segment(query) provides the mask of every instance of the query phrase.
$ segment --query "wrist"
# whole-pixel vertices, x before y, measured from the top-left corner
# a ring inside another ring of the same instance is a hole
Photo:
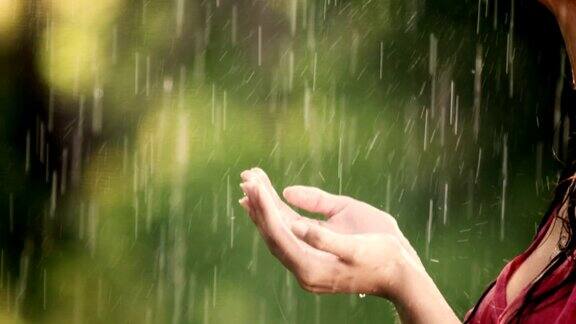
[[[403,237],[389,235],[387,244],[393,252],[389,254],[389,258],[384,262],[384,266],[380,268],[376,276],[377,283],[373,292],[374,295],[385,298],[394,303],[401,302],[405,299],[409,298],[412,291],[412,283],[423,281],[427,274],[415,250],[406,242],[402,241]]]
[[[423,266],[419,265],[408,259],[398,277],[397,289],[393,298],[390,299],[394,304],[403,322],[414,323],[461,323],[450,307],[435,284],[433,280],[425,270]]]
[[[395,278],[391,284],[390,294],[387,298],[391,300],[395,304],[401,304],[408,303],[415,298],[418,294],[422,292],[422,288],[432,285],[435,287],[433,282],[424,268],[419,259],[403,249],[400,249],[400,255],[396,263],[396,274]]]
[[[385,294],[380,294],[380,296],[390,300],[395,306],[402,321],[406,323],[418,323],[435,324],[460,323],[460,322],[425,269],[418,257],[412,249],[399,244],[395,248],[398,253],[394,253],[395,257],[391,257],[391,261],[393,272],[383,276],[380,289]]]

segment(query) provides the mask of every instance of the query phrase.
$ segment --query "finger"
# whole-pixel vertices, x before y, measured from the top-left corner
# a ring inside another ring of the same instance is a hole
[[[248,197],[244,197],[238,201],[245,210],[246,210],[254,224],[255,224],[258,231],[261,235],[264,240],[271,250],[277,250],[278,248],[276,243],[272,239],[268,233],[264,230],[263,226],[260,226],[261,223],[260,218],[262,217],[258,216],[262,213],[258,209],[252,206]],[[272,251],[273,254],[276,255],[276,252]]]
[[[249,196],[255,197],[255,193],[253,192],[253,188],[257,183],[250,181],[241,184],[240,186],[246,195],[246,200],[242,201],[243,205],[250,208],[248,213],[251,219],[267,245],[272,254],[279,258],[282,263],[286,265],[285,261],[281,259],[283,257],[281,253],[278,252],[279,250],[275,240],[272,239],[265,225],[262,220],[263,219],[262,215],[263,213],[258,203],[254,203],[255,199],[250,200]]]
[[[293,270],[305,262],[305,254],[300,246],[296,237],[281,218],[281,213],[273,201],[271,196],[263,187],[262,183],[249,181],[243,184],[252,206],[256,212],[257,224],[264,236],[269,238],[269,246],[274,254],[288,267]]]
[[[351,239],[349,235],[344,235],[336,233],[324,227],[314,224],[308,224],[300,222],[294,222],[291,228],[293,233],[299,238],[311,246],[315,248],[335,255],[346,261],[352,261],[355,251],[356,246],[355,241]]]
[[[251,205],[249,197],[245,196],[239,200],[240,205],[241,205],[250,216],[254,222],[256,222],[255,215],[254,215],[256,212],[255,207]],[[294,221],[300,221],[306,223],[310,223],[317,224],[323,226],[328,226],[328,224],[324,221],[319,220],[311,218],[305,217],[299,215],[287,206],[285,207],[289,208],[292,213],[297,215],[297,219],[295,218],[294,217]],[[242,183],[240,186],[243,187]]]
[[[240,173],[240,178],[241,176],[242,181],[248,181],[250,180],[251,172],[252,174],[251,170],[245,170]]]
[[[245,197],[240,198],[238,202],[248,213],[249,209],[250,211],[249,200],[247,196],[243,196]]]
[[[299,245],[301,249],[307,253],[307,257],[314,258],[318,262],[334,262],[338,261],[336,256],[321,250],[313,249],[307,244],[300,240],[296,239],[297,244]],[[242,204],[250,204],[251,211],[250,215],[254,222],[258,225],[258,219],[263,218],[260,216],[256,216],[263,214],[259,206],[252,206],[256,204],[251,204],[249,197],[246,197]],[[259,231],[269,246],[273,249],[278,249],[276,242],[270,238],[270,234],[261,227],[263,226],[258,226]],[[298,216],[298,221],[308,224],[317,224],[321,225],[325,222],[305,217]],[[250,186],[248,185],[241,185],[241,187]],[[275,255],[277,254],[273,252]],[[244,191],[248,192],[247,190]],[[288,206],[285,207],[289,208]]]
[[[271,188],[273,189],[272,183],[267,175],[261,168],[255,167],[248,170],[243,171],[240,175],[243,181],[253,181],[258,180],[262,182],[265,186],[267,190]]]
[[[249,207],[248,211],[250,216],[256,225],[260,224],[260,219],[261,217],[259,216],[261,213],[259,205],[255,203],[255,199],[254,198],[250,199],[250,186],[254,186],[254,182],[247,181],[249,182],[244,182],[240,184],[240,186],[245,195],[245,199],[242,205],[243,205],[244,208]]]
[[[268,176],[262,169],[256,167],[249,170],[247,170],[241,173],[241,177],[244,181],[248,181],[252,180],[261,182],[264,186],[265,189],[269,192],[277,206],[283,211],[282,216],[288,219],[293,220],[300,218],[301,216],[296,212],[281,199]]]
[[[253,208],[250,203],[249,199],[246,195],[245,197],[242,197],[239,201],[239,203],[242,207],[248,214],[254,223],[256,223],[257,220],[254,209]]]
[[[324,214],[326,217],[330,217],[340,211],[350,203],[350,198],[329,193],[315,187],[301,186],[291,186],[284,189],[283,194],[286,200],[292,205],[311,212]]]
[[[255,167],[250,170],[251,174],[249,175],[252,176],[263,184],[265,189],[269,192],[274,200],[279,203],[283,203],[279,196],[277,192],[274,188],[271,181],[267,175],[261,168]]]
[[[341,290],[335,285],[339,283],[333,277],[336,272],[333,267],[343,266],[342,260],[337,256],[328,252],[316,249],[301,240],[295,239],[301,253],[299,257],[302,262],[296,262],[289,260],[278,245],[277,241],[265,231],[263,226],[256,226],[273,254],[299,278],[305,273],[312,271],[316,272],[317,275],[314,276],[314,286],[307,286],[307,288],[318,292],[335,292]],[[300,222],[307,224],[311,223],[320,224],[317,220],[301,217]],[[240,200],[244,208],[249,208],[250,198],[246,197]],[[252,208],[251,214],[253,213],[256,208]]]

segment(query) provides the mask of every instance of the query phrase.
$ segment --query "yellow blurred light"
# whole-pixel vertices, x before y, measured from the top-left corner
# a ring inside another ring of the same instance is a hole
[[[49,4],[52,10],[52,14],[54,19],[83,25],[93,27],[104,24],[108,22],[115,17],[117,10],[116,10],[121,1],[117,0],[49,0]]]
[[[0,46],[10,45],[10,41],[14,40],[18,31],[17,27],[20,20],[21,12],[22,5],[21,0],[0,0]]]
[[[99,76],[98,71],[104,69],[106,61],[103,54],[107,49],[103,46],[109,43],[110,34],[109,29],[112,22],[116,17],[122,0],[46,0],[46,7],[49,12],[49,24],[44,33],[43,44],[43,51],[41,55],[41,67],[43,75],[50,85],[60,92],[77,94],[93,88],[95,79]]]
[[[98,36],[95,31],[67,26],[56,25],[46,31],[44,37],[44,52],[41,59],[42,72],[46,80],[59,91],[71,93],[85,89],[93,86],[94,78],[94,72],[98,69],[98,64],[102,59],[102,50],[98,44]]]
[[[175,151],[177,166],[181,168],[185,168],[188,164],[189,154],[190,136],[188,127],[189,121],[187,114],[183,114],[178,120],[178,128],[175,148]]]
[[[152,167],[156,171],[155,179],[160,182],[166,180],[177,180],[182,179],[185,175],[189,166],[191,155],[191,149],[195,146],[197,139],[197,135],[192,127],[192,119],[189,112],[180,110],[174,111],[161,111],[147,114],[140,124],[137,139],[138,144],[137,146],[138,150],[143,151],[154,152],[150,163],[156,166]]]

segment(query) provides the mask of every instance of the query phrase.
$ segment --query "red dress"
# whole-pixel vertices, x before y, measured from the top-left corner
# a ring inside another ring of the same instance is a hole
[[[528,288],[524,288],[514,300],[508,305],[506,299],[506,289],[508,281],[516,270],[539,244],[547,232],[555,217],[552,215],[526,251],[516,257],[504,267],[493,286],[479,305],[476,313],[470,322],[475,324],[498,323],[507,323],[515,319],[513,315],[521,304]],[[557,291],[543,302],[525,309],[522,314],[521,323],[554,323],[558,324],[571,323],[576,323],[576,290],[574,284],[570,284]],[[574,263],[574,258],[570,258],[557,268],[551,276],[545,279],[537,290],[536,294],[555,286],[569,274]],[[470,316],[470,310],[466,317]]]

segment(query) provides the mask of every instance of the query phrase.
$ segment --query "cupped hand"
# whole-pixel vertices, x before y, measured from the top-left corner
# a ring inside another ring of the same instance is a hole
[[[398,290],[398,283],[402,281],[404,271],[407,267],[419,271],[425,271],[416,253],[399,229],[395,219],[389,215],[367,204],[346,196],[334,195],[313,187],[295,186],[286,188],[283,193],[289,203],[306,211],[323,214],[327,220],[321,221],[303,217],[281,200],[264,171],[255,168],[241,173],[243,182],[241,186],[246,196],[240,200],[240,204],[245,208],[263,236],[270,250],[296,277],[303,288],[313,292],[340,292],[373,294],[393,298]]]

